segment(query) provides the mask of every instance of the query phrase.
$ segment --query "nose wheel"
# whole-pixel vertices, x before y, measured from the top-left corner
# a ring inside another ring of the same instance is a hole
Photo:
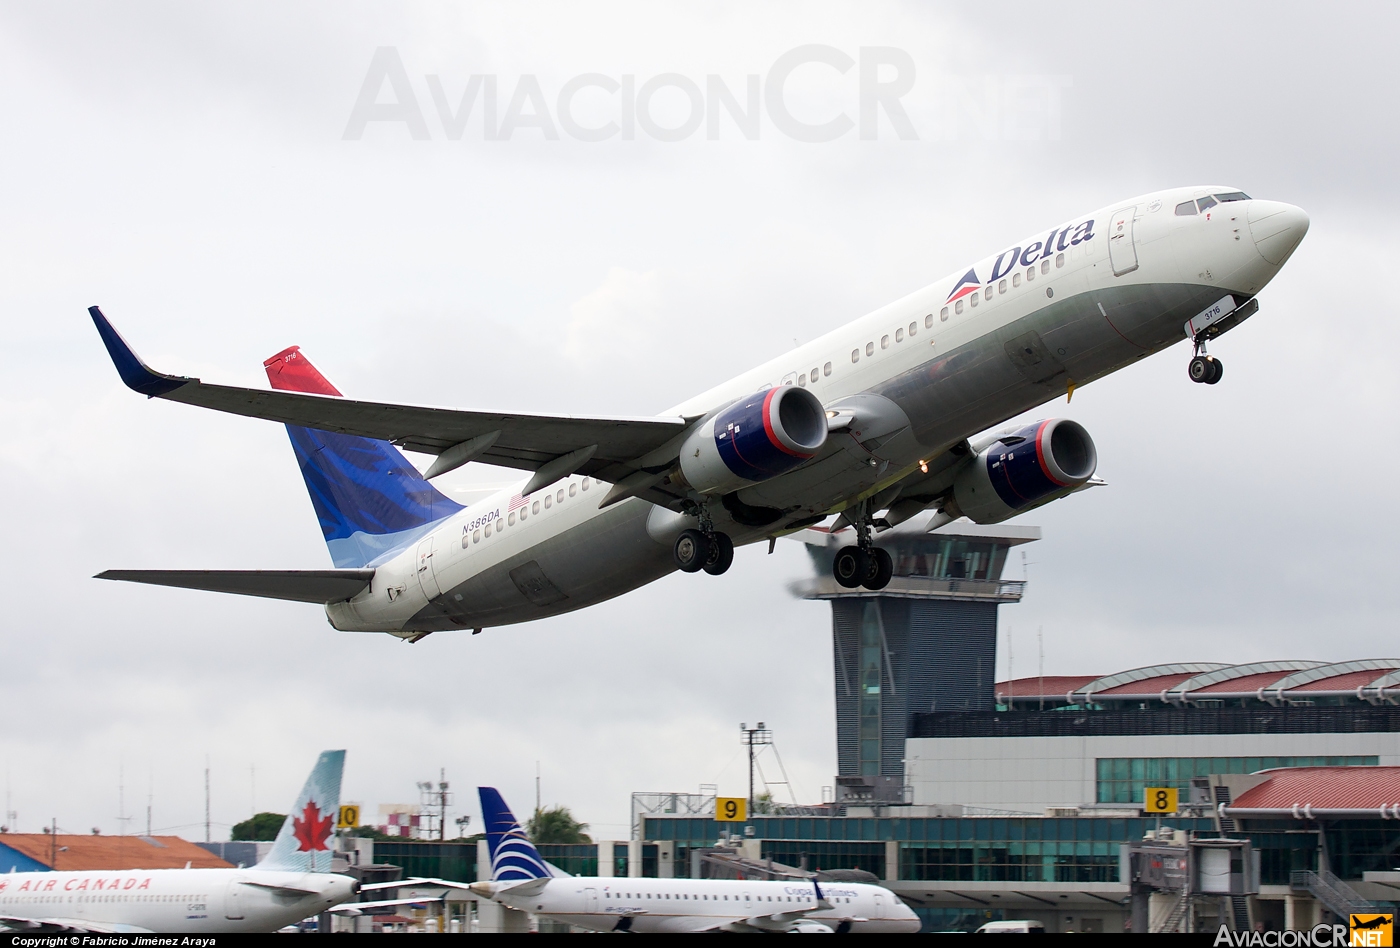
[[[1196,355],[1190,361],[1188,367],[1189,376],[1193,382],[1213,385],[1219,382],[1223,375],[1223,363],[1214,357],[1207,355]]]

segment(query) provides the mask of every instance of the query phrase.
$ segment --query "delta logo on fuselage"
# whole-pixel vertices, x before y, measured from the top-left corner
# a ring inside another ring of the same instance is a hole
[[[988,284],[994,283],[1006,276],[1019,266],[1028,266],[1068,248],[1090,240],[1094,237],[1093,226],[1095,221],[1091,219],[1079,224],[1053,229],[1043,241],[1037,240],[1024,247],[1015,247],[998,255],[993,262]],[[945,302],[950,303],[979,291],[983,286],[973,267],[954,286]]]

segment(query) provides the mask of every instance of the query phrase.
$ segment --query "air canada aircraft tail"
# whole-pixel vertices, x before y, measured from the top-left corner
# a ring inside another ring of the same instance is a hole
[[[463,508],[429,484],[390,442],[290,425],[286,427],[333,562],[337,568],[363,568],[411,543],[435,523]],[[340,397],[341,393],[293,345],[263,362],[273,389]]]
[[[312,771],[285,820],[270,852],[255,868],[263,870],[332,872],[332,833],[337,823],[345,750],[329,750],[321,753]]]

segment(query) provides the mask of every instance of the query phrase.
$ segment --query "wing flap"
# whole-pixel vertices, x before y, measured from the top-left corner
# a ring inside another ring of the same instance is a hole
[[[110,570],[97,574],[95,578],[218,592],[265,598],[323,604],[350,599],[368,586],[375,573],[374,569],[333,569],[325,570]]]
[[[165,375],[148,368],[95,305],[88,309],[125,385],[145,395],[245,416],[390,442],[406,450],[435,455],[497,431],[499,435],[474,460],[532,472],[563,455],[596,445],[594,453],[577,471],[592,476],[634,461],[667,444],[689,428],[687,420],[679,417],[625,418],[481,412],[375,402],[288,391],[253,389],[205,383],[196,378]]]

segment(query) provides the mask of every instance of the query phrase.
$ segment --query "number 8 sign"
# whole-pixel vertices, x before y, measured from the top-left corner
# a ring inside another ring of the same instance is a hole
[[[722,822],[746,822],[746,800],[742,798],[732,798],[716,797],[716,820]]]
[[[1175,813],[1178,809],[1178,789],[1173,787],[1146,787],[1144,793],[1144,811],[1148,813]]]

